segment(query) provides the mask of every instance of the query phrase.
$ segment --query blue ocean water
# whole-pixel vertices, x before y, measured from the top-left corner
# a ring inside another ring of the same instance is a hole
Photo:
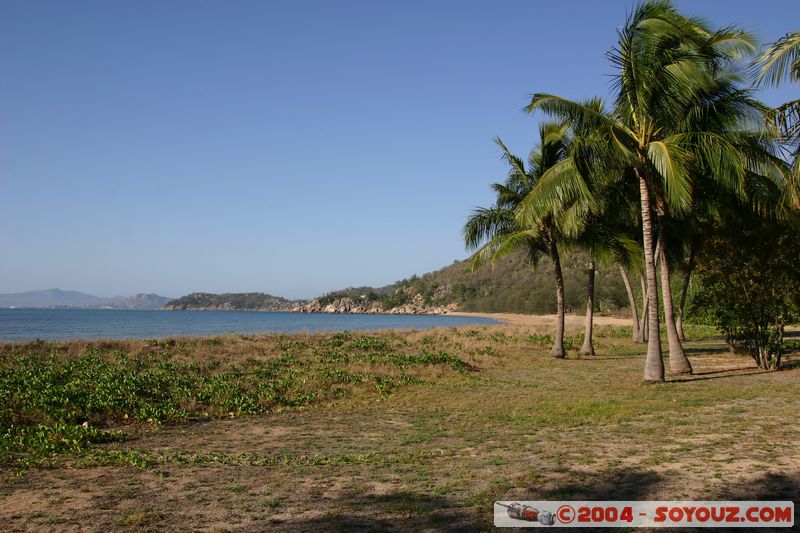
[[[283,312],[215,311],[165,311],[50,309],[0,309],[0,341],[20,341],[36,339],[48,340],[81,338],[88,339],[158,338],[182,335],[208,335],[229,333],[306,332],[387,329],[421,329],[437,327],[448,327],[472,324],[490,324],[496,322],[486,318],[456,316],[337,314],[307,314]]]

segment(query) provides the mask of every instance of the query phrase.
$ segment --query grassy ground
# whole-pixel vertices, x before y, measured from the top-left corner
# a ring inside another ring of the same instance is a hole
[[[765,373],[754,368],[750,358],[728,354],[723,343],[698,328],[687,345],[696,374],[659,385],[641,385],[643,346],[631,344],[620,327],[603,326],[597,330],[597,357],[577,357],[577,333],[572,330],[574,348],[566,361],[549,358],[545,331],[529,326],[490,326],[431,331],[327,336],[243,336],[151,342],[39,344],[1,347],[4,438],[0,490],[0,518],[6,529],[167,530],[407,530],[482,530],[491,528],[494,499],[797,499],[800,492],[800,373],[797,356],[788,356],[787,371]],[[127,394],[132,376],[145,375],[152,393],[143,400]],[[58,431],[79,431],[77,446]],[[81,401],[57,400],[73,393]]]

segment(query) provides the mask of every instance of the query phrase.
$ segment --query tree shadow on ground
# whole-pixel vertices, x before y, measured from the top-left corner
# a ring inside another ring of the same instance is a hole
[[[333,499],[327,498],[317,501],[309,501],[306,506],[298,508],[295,501],[296,517],[283,515],[255,525],[253,531],[271,530],[292,532],[309,531],[442,531],[446,532],[485,531],[491,528],[491,509],[480,510],[445,497],[406,491],[401,491],[378,495],[346,491]],[[671,493],[677,488],[669,473],[659,473],[642,468],[629,467],[612,469],[589,473],[583,470],[567,470],[550,473],[557,478],[547,483],[540,482],[523,489],[514,489],[504,494],[496,494],[497,500],[619,500],[628,501],[684,499]],[[788,500],[800,505],[800,471],[788,474],[761,473],[722,488],[692,495],[696,500]],[[742,528],[715,528],[714,531],[747,531]],[[708,529],[682,528],[681,532],[704,531]],[[560,528],[559,531],[586,531],[586,529]],[[798,530],[797,524],[793,529],[781,528],[780,531]],[[772,531],[768,527],[758,531]]]
[[[702,380],[731,378],[733,377],[766,374],[774,372],[790,372],[800,369],[800,358],[795,358],[790,356],[784,358],[781,364],[781,368],[777,370],[766,370],[758,368],[754,363],[749,366],[744,367],[695,372],[690,375],[674,375],[667,381],[676,383],[681,382],[703,381]]]
[[[643,500],[657,498],[669,498],[668,475],[635,468],[623,468],[607,470],[587,476],[580,472],[571,471],[568,477],[580,476],[585,478],[579,482],[574,480],[542,490],[531,487],[530,491],[538,499],[609,500]],[[800,505],[800,471],[792,473],[778,473],[770,472],[758,474],[710,493],[698,495],[697,498],[729,500],[791,500]]]
[[[723,371],[725,372],[734,372],[721,375],[718,373],[715,375],[705,375],[701,373],[686,376],[682,375],[674,375],[667,380],[668,382],[673,383],[693,382],[697,381],[714,380],[740,377],[764,374],[770,373],[770,371],[760,369],[753,367],[749,367],[747,372],[743,372],[739,369],[731,369]]]
[[[737,500],[789,500],[794,501],[795,505],[800,505],[800,471],[792,474],[780,473],[765,473],[751,479],[728,486],[723,490],[718,492],[715,496],[720,499]]]
[[[800,531],[800,524],[797,517],[797,511],[800,506],[800,471],[788,474],[784,473],[773,473],[767,472],[728,486],[704,497],[709,500],[750,501],[793,501],[795,506],[795,522],[793,527],[771,528],[760,527],[749,529],[760,532],[773,531]],[[736,532],[741,533],[749,528],[716,528],[712,531],[721,532]],[[710,531],[706,528],[688,528],[680,531]]]
[[[585,361],[587,362],[613,360],[630,360],[644,357],[644,354],[637,353],[628,355],[617,355],[613,356],[601,355],[582,355],[573,353],[568,355],[565,360],[576,361]]]
[[[627,500],[632,501],[654,499],[653,494],[657,493],[660,486],[667,481],[663,474],[641,468],[625,467],[592,472],[570,469],[553,473],[556,478],[553,483],[538,483],[515,495],[521,500],[545,501],[550,500],[602,501],[613,500]],[[566,528],[560,527],[558,531],[588,531],[592,528]],[[515,527],[514,531],[526,531]],[[545,509],[554,513],[556,509]],[[502,499],[510,499],[505,495]]]
[[[685,499],[670,493],[674,490],[674,484],[670,486],[668,474],[661,474],[646,470],[634,468],[623,468],[607,470],[588,475],[583,471],[567,471],[563,476],[566,481],[548,487],[532,486],[527,489],[524,496],[520,495],[520,500],[626,500],[630,501],[649,500],[666,500]],[[691,495],[693,500],[759,501],[793,501],[796,509],[800,506],[800,471],[792,473],[760,473],[720,489],[713,489],[709,492]],[[758,531],[795,531],[800,529],[795,510],[795,526],[791,528],[758,528]],[[716,528],[712,531],[746,531],[748,528]],[[680,528],[681,532],[700,531],[708,531],[708,528]],[[585,528],[563,528],[558,531],[586,531]]]
[[[744,367],[730,368],[717,370],[693,372],[692,376],[703,376],[720,374],[732,372],[738,372],[758,370],[754,365]]]
[[[480,518],[473,508],[459,506],[448,498],[420,493],[403,491],[379,495],[349,492],[343,494],[332,501],[308,502],[307,515],[278,521],[273,519],[261,528],[291,532],[324,531],[416,531],[423,530],[430,531],[461,532],[486,530],[488,526],[485,516]]]
[[[800,368],[800,358],[796,359],[794,359],[786,360],[782,361],[781,370],[791,370],[795,369]]]
[[[708,347],[700,346],[698,347],[684,347],[684,351],[688,354],[727,354],[732,353],[728,347]]]
[[[651,471],[628,467],[607,470],[589,475],[582,471],[569,471],[565,476],[570,480],[546,488],[530,487],[529,492],[536,496],[528,499],[549,500],[634,500],[645,499],[665,480],[662,475]]]
[[[399,492],[382,495],[345,493],[334,501],[324,501],[325,506],[333,510],[310,517],[269,522],[268,528],[284,531],[437,531],[453,532],[466,531],[485,531],[491,528],[491,507],[483,510],[461,505],[443,497],[407,492]],[[562,475],[570,481],[543,489],[537,486],[522,491],[517,499],[543,499],[547,500],[570,499],[580,500],[647,499],[652,487],[664,480],[660,474],[628,468],[621,468],[586,477],[580,472],[567,471]],[[497,493],[496,498],[500,500],[513,500],[514,494]],[[582,481],[573,479],[582,476]]]

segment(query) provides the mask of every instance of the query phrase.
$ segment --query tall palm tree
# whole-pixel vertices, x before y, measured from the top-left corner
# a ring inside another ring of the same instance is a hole
[[[598,131],[571,128],[571,141],[566,158],[549,168],[520,204],[518,211],[518,221],[526,226],[536,225],[541,220],[552,220],[557,227],[564,243],[570,247],[581,249],[588,254],[587,275],[587,296],[584,341],[579,353],[594,356],[593,329],[594,295],[595,275],[598,263],[607,266],[615,262],[628,265],[636,262],[635,257],[641,254],[641,248],[631,236],[629,206],[624,189],[628,183],[620,181],[601,188],[596,187],[596,183],[584,178],[584,174],[591,172],[598,178],[602,168],[616,168],[605,159],[595,160],[591,157],[576,157],[577,153],[585,152],[587,146],[593,146],[598,140],[594,138]],[[602,100],[596,99],[585,103],[599,110],[603,108]],[[583,167],[587,162],[591,162],[591,169]]]
[[[648,345],[644,373],[644,381],[664,381],[664,368],[661,351],[655,240],[661,241],[659,254],[667,330],[670,348],[670,370],[675,373],[691,372],[691,367],[678,337],[669,290],[669,259],[666,254],[670,220],[682,216],[693,208],[693,179],[711,179],[720,187],[738,192],[744,191],[745,159],[731,142],[727,132],[738,123],[759,113],[759,108],[746,91],[739,89],[735,63],[754,49],[753,39],[741,30],[730,28],[713,31],[703,21],[683,16],[667,0],[651,0],[637,6],[619,33],[618,45],[609,55],[617,70],[615,81],[618,93],[614,111],[610,114],[601,113],[593,106],[548,94],[534,94],[526,110],[531,113],[539,109],[578,128],[597,127],[605,141],[596,145],[594,158],[603,151],[611,160],[623,162],[617,178],[631,180],[638,184],[647,298]],[[711,171],[701,177],[691,171],[701,167]],[[577,159],[586,156],[578,152]]]
[[[631,315],[632,326],[631,333],[631,340],[635,342],[639,341],[640,331],[640,325],[636,298],[627,269],[624,264],[619,264],[618,268],[625,287],[628,298]]]
[[[517,210],[517,221],[521,226],[534,227],[545,221],[555,224],[564,243],[569,246],[581,249],[588,253],[587,302],[584,341],[579,353],[586,355],[594,355],[593,338],[594,286],[597,263],[609,264],[614,261],[629,264],[635,261],[634,256],[642,250],[630,236],[630,202],[625,201],[628,184],[622,181],[609,182],[606,187],[597,187],[598,180],[585,180],[584,175],[591,172],[598,179],[604,170],[618,170],[618,166],[609,158],[594,148],[603,141],[596,124],[577,124],[570,127],[570,140],[565,157],[548,168],[520,204]],[[585,105],[603,113],[604,105],[600,98],[585,101]]]
[[[606,267],[616,263],[630,263],[634,255],[641,252],[641,247],[624,232],[613,226],[614,217],[612,213],[605,212],[605,207],[597,207],[595,213],[585,215],[582,230],[576,233],[567,233],[568,241],[573,246],[584,250],[589,256],[587,263],[587,296],[584,338],[583,344],[579,352],[583,355],[595,355],[593,343],[593,327],[595,276],[598,266]],[[610,208],[615,207],[607,198],[604,204]]]
[[[566,355],[564,348],[564,322],[565,308],[564,285],[559,249],[559,231],[551,217],[543,217],[533,225],[522,224],[518,218],[516,212],[521,202],[536,185],[541,176],[551,167],[564,159],[569,149],[570,141],[567,128],[558,123],[546,122],[539,125],[540,145],[530,153],[527,166],[520,157],[513,155],[500,139],[495,139],[502,152],[502,156],[509,166],[509,175],[503,184],[494,183],[492,187],[498,195],[494,206],[475,209],[468,219],[463,229],[467,249],[476,250],[472,257],[473,266],[497,259],[513,251],[522,249],[534,265],[543,254],[549,255],[553,263],[556,288],[557,312],[556,328],[551,356],[563,359]]]
[[[791,32],[769,46],[759,54],[753,63],[756,79],[758,83],[777,86],[787,81],[796,83],[800,82],[800,32]],[[767,116],[770,123],[777,128],[780,133],[787,153],[792,166],[792,185],[791,192],[795,206],[800,206],[800,99],[794,99],[770,111]]]

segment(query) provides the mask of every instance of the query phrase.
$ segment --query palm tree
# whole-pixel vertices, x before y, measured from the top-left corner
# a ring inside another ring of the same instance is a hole
[[[595,275],[598,266],[608,266],[615,263],[631,263],[634,254],[641,253],[641,248],[626,234],[613,227],[612,222],[615,217],[603,208],[596,208],[596,212],[592,214],[587,214],[583,222],[582,231],[576,234],[567,234],[570,243],[574,246],[582,249],[588,254],[587,271],[588,275],[584,341],[579,353],[583,355],[595,355],[593,343],[593,326]],[[612,206],[607,198],[603,205]],[[535,195],[529,195],[529,199],[535,198]]]
[[[626,182],[618,181],[601,188],[594,187],[597,183],[584,178],[584,174],[592,172],[598,178],[604,169],[617,169],[608,157],[593,158],[598,154],[594,147],[603,140],[598,138],[598,127],[593,124],[589,128],[571,127],[566,156],[548,168],[518,206],[517,221],[521,226],[535,227],[546,221],[555,225],[563,243],[571,247],[582,249],[588,253],[587,300],[584,341],[579,353],[586,355],[595,355],[592,339],[593,325],[595,273],[598,262],[606,264],[616,261],[628,264],[635,262],[634,256],[642,251],[630,235],[630,202],[624,202]],[[591,99],[584,104],[603,113],[604,105],[601,99]]]
[[[637,342],[640,336],[640,325],[636,299],[630,279],[627,269],[623,264],[619,264],[618,268],[624,284],[628,298],[631,313],[632,329],[631,340]]]
[[[509,175],[503,184],[494,183],[492,187],[498,195],[494,206],[473,210],[464,227],[463,232],[467,249],[476,250],[472,257],[473,266],[497,259],[515,250],[524,250],[533,265],[541,256],[548,253],[553,263],[556,288],[557,312],[556,329],[551,355],[563,359],[566,355],[563,344],[565,307],[564,284],[558,243],[560,237],[559,232],[551,217],[543,217],[534,225],[523,225],[518,218],[516,212],[521,202],[536,185],[540,177],[550,168],[566,157],[570,143],[567,128],[551,121],[540,124],[540,145],[529,154],[527,166],[521,158],[512,154],[499,138],[495,140],[502,152],[502,156],[509,166]]]
[[[785,80],[796,83],[800,81],[800,32],[790,32],[761,52],[753,63],[757,82],[761,84],[779,85]],[[768,120],[781,134],[784,145],[792,166],[792,185],[791,192],[795,206],[800,206],[800,145],[800,99],[787,102],[771,111],[767,115]]]
[[[583,355],[594,355],[593,326],[595,275],[598,264],[609,265],[615,262],[628,265],[636,262],[635,257],[641,254],[641,249],[630,235],[630,219],[628,202],[623,201],[626,196],[622,189],[628,184],[619,181],[601,189],[594,187],[595,183],[583,178],[588,169],[581,169],[579,162],[585,163],[587,158],[576,158],[575,154],[596,142],[592,137],[597,131],[572,130],[570,148],[567,157],[552,167],[538,180],[537,184],[523,200],[518,210],[518,219],[522,224],[535,225],[541,220],[552,220],[558,229],[564,243],[573,248],[581,249],[588,254],[587,275],[587,296],[584,341],[579,353]],[[592,172],[597,176],[603,167],[609,167],[608,160],[602,161],[592,161]],[[597,99],[586,104],[602,110],[603,102]]]
[[[655,241],[659,241],[662,285],[670,350],[670,370],[675,373],[691,372],[691,367],[678,337],[669,288],[670,263],[666,253],[670,220],[681,217],[691,210],[693,203],[693,179],[709,179],[727,190],[744,191],[745,159],[731,142],[727,132],[739,122],[759,114],[759,108],[746,91],[739,89],[735,62],[754,49],[753,39],[741,30],[730,28],[713,31],[702,21],[682,16],[667,0],[652,0],[637,6],[619,33],[619,44],[609,55],[617,70],[615,81],[618,94],[614,111],[610,114],[602,113],[593,106],[548,94],[535,93],[526,109],[530,114],[539,109],[578,128],[598,128],[604,141],[590,150],[575,155],[579,159],[592,152],[595,160],[602,154],[623,164],[617,175],[618,179],[629,179],[638,184],[647,299],[648,345],[644,373],[644,381],[664,381],[664,369],[660,343]],[[709,169],[710,173],[700,176],[692,173],[695,168]],[[577,161],[576,165],[591,169],[591,164]]]

